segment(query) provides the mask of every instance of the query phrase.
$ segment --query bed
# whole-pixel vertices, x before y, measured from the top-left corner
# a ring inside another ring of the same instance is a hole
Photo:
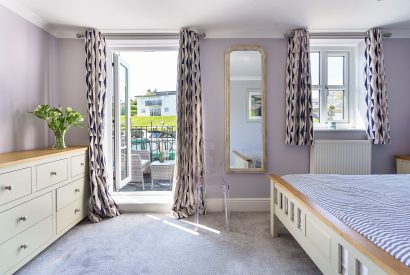
[[[304,174],[300,175],[288,175],[281,177],[274,175],[270,175],[271,189],[271,236],[277,236],[278,221],[282,223],[298,242],[324,274],[410,274],[410,175],[374,175],[358,176]]]

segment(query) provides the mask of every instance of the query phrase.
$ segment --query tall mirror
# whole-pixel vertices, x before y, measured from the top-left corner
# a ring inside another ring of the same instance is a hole
[[[266,109],[265,101],[266,57],[263,49],[258,46],[236,46],[227,49],[225,56],[225,164],[226,172],[231,173],[261,173],[266,171],[265,119]]]

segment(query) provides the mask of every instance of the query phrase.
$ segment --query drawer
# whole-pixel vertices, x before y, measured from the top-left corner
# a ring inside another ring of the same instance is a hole
[[[86,156],[84,153],[83,155],[75,156],[70,158],[71,166],[71,177],[74,177],[80,175],[85,175],[86,169]]]
[[[57,212],[57,233],[59,233],[66,228],[75,222],[79,222],[80,220],[84,218],[87,213],[88,209],[87,202],[82,198],[79,199],[71,203],[64,208]]]
[[[79,199],[80,198],[84,198],[85,190],[86,187],[87,189],[85,178],[82,178],[57,189],[57,211],[58,211],[74,201]]]
[[[396,165],[397,170],[397,174],[410,174],[410,162],[409,160],[397,159]]]
[[[2,205],[17,199],[23,197],[32,193],[32,179],[31,168],[26,168],[24,169],[18,170],[2,174],[0,174],[0,205]]]
[[[41,196],[26,202],[22,204],[1,213],[0,214],[0,244],[30,227],[49,216],[52,214],[52,196],[50,192]]]
[[[50,216],[39,223],[30,228],[18,235],[4,243],[0,247],[0,274],[4,273],[26,257],[33,252],[39,248],[48,241],[52,239],[52,217]]]
[[[67,173],[68,175],[67,166],[67,159],[64,159],[56,161],[40,165],[39,164],[36,168],[37,174],[37,190],[39,190],[55,184],[65,180],[67,180]]]

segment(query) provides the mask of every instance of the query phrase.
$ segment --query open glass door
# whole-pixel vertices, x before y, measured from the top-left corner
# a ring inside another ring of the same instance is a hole
[[[129,182],[131,178],[131,148],[130,125],[130,95],[128,90],[129,72],[128,65],[123,61],[119,55],[114,54],[114,96],[115,136],[114,140],[115,154],[115,189],[119,190]]]

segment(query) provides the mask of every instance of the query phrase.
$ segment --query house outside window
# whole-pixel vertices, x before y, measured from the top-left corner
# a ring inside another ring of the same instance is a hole
[[[145,106],[145,108],[137,108],[137,116],[161,116],[161,110],[168,116],[176,116],[176,91],[154,91],[156,92],[151,92],[144,95],[139,95],[135,97],[137,101],[137,106]]]

